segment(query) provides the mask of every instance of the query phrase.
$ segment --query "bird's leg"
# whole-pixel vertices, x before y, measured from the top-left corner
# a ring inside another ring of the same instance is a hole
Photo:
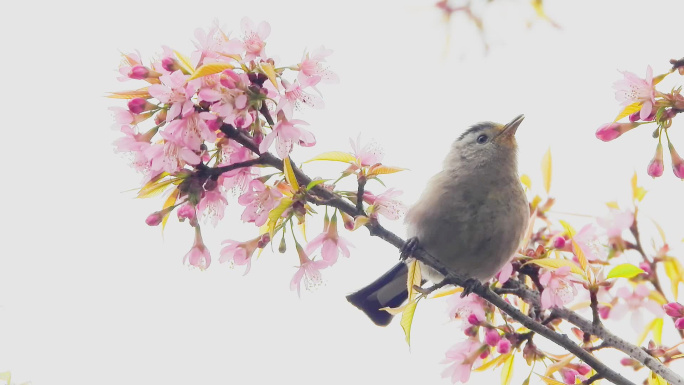
[[[478,280],[473,278],[469,278],[464,282],[463,287],[463,291],[461,294],[461,298],[465,297],[471,293],[477,288],[481,286],[481,282]]]
[[[417,237],[412,237],[407,240],[400,250],[400,259],[402,260],[406,260],[419,246],[419,242]]]

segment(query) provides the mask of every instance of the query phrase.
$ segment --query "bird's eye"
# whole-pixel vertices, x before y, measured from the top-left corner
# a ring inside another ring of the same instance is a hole
[[[478,136],[476,140],[478,144],[483,144],[487,142],[489,138],[488,137],[486,134],[481,134],[483,135]]]

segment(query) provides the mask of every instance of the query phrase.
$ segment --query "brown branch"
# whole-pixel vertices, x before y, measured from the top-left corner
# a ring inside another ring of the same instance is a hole
[[[597,326],[601,325],[600,316],[598,310],[598,301],[597,297],[598,287],[590,287],[589,291],[590,295],[590,305],[592,312],[592,316],[593,318],[592,323],[596,326]]]
[[[596,381],[601,379],[604,378],[604,377],[597,373],[598,374],[595,374],[586,380],[582,382],[582,385],[589,385]]]
[[[357,200],[356,205],[356,209],[361,212],[364,212],[363,203],[364,189],[367,181],[366,177],[363,175],[359,175],[358,179]]]

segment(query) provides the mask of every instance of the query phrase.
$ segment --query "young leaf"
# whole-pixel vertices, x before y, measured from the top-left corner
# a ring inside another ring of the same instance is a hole
[[[678,293],[679,283],[684,281],[684,269],[678,260],[672,257],[665,257],[664,265],[666,274],[671,282],[671,288],[673,293],[676,301],[678,298]]]
[[[402,168],[386,166],[379,164],[381,165],[375,165],[369,168],[368,172],[368,176],[370,176],[388,174],[394,173],[406,170],[405,168]]]
[[[336,151],[326,152],[304,162],[305,163],[316,161],[335,161],[347,163],[353,163],[357,160],[354,156],[348,153]]]
[[[568,266],[570,267],[571,272],[579,275],[586,279],[587,277],[585,272],[578,266],[573,262],[568,260],[562,259],[557,259],[545,258],[543,259],[538,259],[529,261],[525,264],[535,264],[542,267],[553,270],[556,270],[561,267]]]
[[[631,179],[631,183],[633,195],[633,199],[640,202],[644,197],[647,191],[642,187],[637,185],[637,175],[636,171]]]
[[[413,319],[417,305],[417,301],[411,301],[406,307],[403,312],[400,324],[405,334],[405,339],[410,348],[410,333]]]
[[[580,267],[585,271],[587,270],[588,262],[585,255],[583,251],[579,245],[576,241],[572,240],[572,246],[573,252],[577,257],[580,264]]]
[[[541,168],[542,170],[543,183],[545,190],[548,196],[550,190],[552,173],[552,158],[550,148],[549,148],[542,158]]]
[[[153,179],[141,188],[136,198],[149,198],[157,196],[162,193],[168,187],[176,181],[174,179],[158,180]]]
[[[266,62],[261,62],[260,66],[262,70],[276,89],[279,89],[276,79],[276,75],[275,70],[273,64]]]
[[[286,157],[283,161],[284,165],[283,167],[286,181],[292,186],[293,191],[298,191],[299,189],[299,185],[296,178],[291,165],[289,157]]]
[[[173,50],[174,53],[178,59],[180,63],[179,63],[183,70],[189,74],[193,74],[194,70],[190,61],[190,59],[179,52],[175,50]]]
[[[110,92],[110,95],[106,96],[109,98],[116,99],[125,99],[144,98],[146,99],[151,97],[148,91],[148,87],[146,87],[136,90],[123,91],[115,92]]]
[[[408,296],[409,300],[413,300],[418,293],[413,286],[420,286],[422,281],[421,272],[420,266],[417,260],[414,260],[409,266],[407,277],[407,284]]]
[[[623,118],[641,110],[643,104],[639,102],[635,102],[625,107],[617,116],[614,121],[615,122]]]
[[[607,279],[614,278],[632,278],[640,274],[645,273],[645,271],[638,267],[628,263],[624,263],[616,266],[607,274]]]
[[[531,190],[531,180],[529,176],[525,174],[524,174],[520,176],[520,180],[523,185],[529,190]]]
[[[569,238],[573,238],[576,234],[577,233],[576,231],[570,224],[563,220],[559,220],[559,222],[563,227],[565,231],[565,233]]]
[[[654,372],[651,372],[650,376],[648,378],[648,385],[668,385],[668,382]]]
[[[268,217],[269,219],[267,224],[268,226],[268,231],[272,239],[274,234],[275,228],[283,213],[291,206],[293,202],[290,198],[285,197],[280,200],[279,205],[270,211]]]
[[[502,369],[501,376],[501,384],[504,385],[509,385],[511,381],[512,377],[513,367],[513,360],[514,362],[515,355],[511,354],[510,356],[505,362]]]
[[[567,385],[563,382],[561,382],[549,377],[548,377],[540,375],[539,376],[544,383],[548,385]]]
[[[312,188],[316,186],[324,183],[330,180],[331,179],[318,179],[316,180],[312,180],[306,187],[306,191],[308,191],[312,189]]]
[[[606,206],[612,209],[620,210],[618,203],[614,201],[611,201],[606,203]]]
[[[487,369],[500,366],[503,363],[513,354],[511,353],[507,353],[498,356],[484,363],[477,368],[473,369],[473,371],[478,371],[478,372],[487,370]]]
[[[192,75],[188,80],[188,81],[196,79],[202,77],[215,74],[223,71],[228,69],[232,69],[235,67],[228,63],[208,63],[210,64],[205,64],[198,68]]]
[[[164,203],[162,209],[163,210],[174,205],[178,197],[179,197],[180,191],[178,188],[175,188]],[[162,220],[161,225],[162,232],[163,232],[166,224],[170,215],[170,212],[165,215],[164,216]]]
[[[663,319],[661,318],[656,318],[647,325],[636,343],[637,346],[640,346],[644,341],[650,332],[653,332],[653,339],[656,340],[656,336],[660,340],[662,335]]]

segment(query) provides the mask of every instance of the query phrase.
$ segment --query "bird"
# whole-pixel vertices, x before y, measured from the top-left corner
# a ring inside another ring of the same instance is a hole
[[[518,175],[516,132],[525,116],[519,115],[507,124],[488,122],[477,123],[466,130],[454,141],[443,163],[443,169],[430,179],[418,201],[407,211],[405,218],[408,240],[405,248],[411,249],[419,246],[447,268],[448,272],[467,277],[473,282],[485,282],[498,273],[518,249],[528,226],[530,214],[529,204]],[[346,297],[349,302],[364,312],[378,326],[387,326],[394,316],[381,308],[386,307],[397,308],[408,299],[407,282],[408,268],[406,263],[409,259],[398,263],[374,282]],[[421,262],[422,277],[437,284],[444,278],[442,274]]]

